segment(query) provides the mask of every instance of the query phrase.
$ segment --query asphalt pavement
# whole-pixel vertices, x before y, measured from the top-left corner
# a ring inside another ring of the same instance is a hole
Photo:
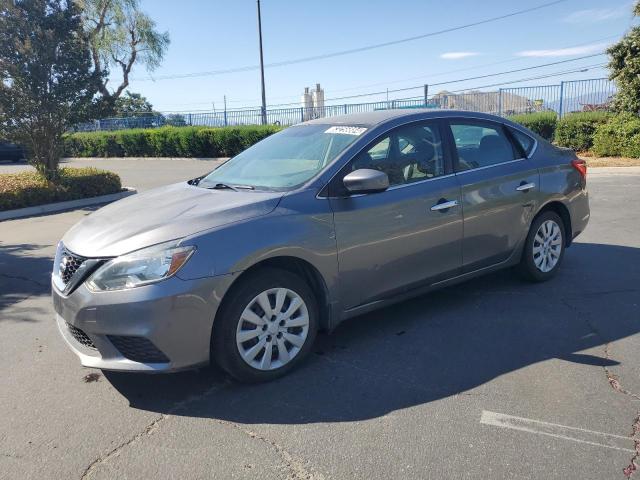
[[[233,383],[215,368],[169,375],[116,374],[82,368],[57,331],[49,295],[49,276],[56,243],[69,228],[93,208],[0,223],[0,478],[143,478],[442,479],[446,478],[625,479],[624,470],[635,456],[634,425],[640,442],[640,169],[589,171],[592,215],[588,228],[567,252],[559,276],[545,284],[524,283],[509,271],[496,273],[347,321],[330,335],[320,335],[310,358],[290,376],[268,384],[249,386]],[[144,189],[197,176],[215,168],[216,161],[198,160],[72,160],[72,165],[93,165],[121,173],[124,185]],[[28,168],[0,164],[0,173]]]

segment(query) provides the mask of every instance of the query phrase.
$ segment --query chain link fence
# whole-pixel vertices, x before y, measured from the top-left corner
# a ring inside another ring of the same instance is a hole
[[[503,116],[549,111],[554,112],[561,117],[569,113],[584,111],[605,111],[609,109],[616,90],[615,83],[605,78],[595,79],[560,82],[560,84],[509,88],[501,88],[495,91],[441,92],[431,95],[375,102],[329,105],[320,108],[310,107],[298,107],[267,109],[267,123],[287,126],[309,120],[353,113],[357,113],[388,109],[433,108],[483,112]],[[262,113],[260,108],[204,112],[195,112],[156,114],[145,114],[131,117],[102,119],[77,125],[75,131],[90,131],[113,130],[136,128],[153,128],[167,125],[220,127],[225,126],[257,125],[262,123]]]

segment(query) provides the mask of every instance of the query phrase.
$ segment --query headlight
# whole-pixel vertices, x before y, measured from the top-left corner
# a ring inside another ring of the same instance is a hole
[[[127,289],[158,282],[174,275],[188,260],[195,251],[195,246],[176,246],[176,242],[174,241],[136,251],[110,260],[97,270],[87,281],[88,288],[93,291],[109,291]]]

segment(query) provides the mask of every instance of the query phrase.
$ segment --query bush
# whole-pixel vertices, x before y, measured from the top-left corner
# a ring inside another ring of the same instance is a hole
[[[37,172],[29,171],[12,174],[0,174],[0,211],[27,207],[62,201],[73,200],[115,193],[122,190],[120,178],[116,173],[90,168],[62,168],[59,172],[59,178],[55,183],[49,182]]]
[[[571,113],[558,120],[555,136],[555,143],[563,147],[567,147],[577,151],[586,151],[590,150],[593,144],[593,136],[598,126],[607,122],[612,115],[606,112],[580,112],[576,113]]]
[[[593,153],[599,156],[619,156],[636,158],[640,158],[640,117],[630,114],[622,114],[610,118],[608,122],[598,126],[593,138]]]
[[[557,116],[555,112],[538,112],[534,113],[516,115],[509,117],[509,119],[529,129],[535,133],[548,140],[552,140],[556,129],[557,121]]]
[[[85,133],[68,134],[63,137],[64,147],[64,152],[66,156],[102,157],[120,157],[124,156],[124,151],[121,144],[116,139],[116,134],[111,132],[108,135],[103,132],[89,132]]]
[[[244,126],[215,128],[207,127],[176,127],[168,126],[152,129],[136,129],[116,131],[79,133],[64,135],[64,154],[68,157],[229,157],[237,154],[255,143],[280,130],[282,127],[270,125],[263,126]]]

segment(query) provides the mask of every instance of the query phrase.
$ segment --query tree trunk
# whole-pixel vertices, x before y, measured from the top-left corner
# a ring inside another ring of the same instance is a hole
[[[57,127],[50,125],[40,125],[35,127],[32,136],[32,145],[33,157],[32,162],[37,170],[47,181],[55,183],[59,177],[59,172],[58,168],[61,154],[61,133],[57,131]]]

